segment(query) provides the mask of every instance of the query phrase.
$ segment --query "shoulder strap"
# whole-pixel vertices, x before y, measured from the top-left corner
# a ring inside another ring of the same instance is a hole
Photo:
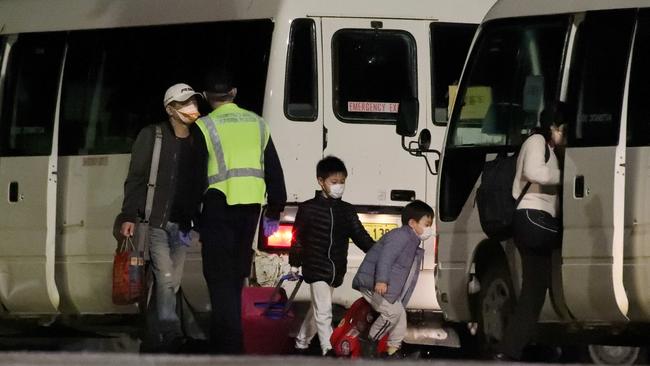
[[[550,158],[550,149],[547,142],[546,144],[545,142],[545,163],[549,163],[548,162]]]
[[[530,187],[531,186],[531,182],[527,182],[525,186],[517,199],[515,203],[515,209],[516,209],[526,193]]]
[[[531,182],[527,182],[521,193],[517,199],[515,205],[515,209],[519,204],[530,187],[531,186]],[[549,162],[550,156],[550,150],[547,143],[545,141],[545,163]]]
[[[155,187],[156,183],[160,157],[162,138],[162,129],[158,124],[155,128],[155,138],[150,171],[148,184],[146,201],[145,208],[145,222],[148,222],[151,214],[153,202]]]

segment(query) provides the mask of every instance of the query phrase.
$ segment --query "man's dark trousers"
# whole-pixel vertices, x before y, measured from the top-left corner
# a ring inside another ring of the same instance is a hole
[[[261,206],[257,204],[237,205],[228,205],[225,196],[221,191],[214,189],[209,189],[205,195],[201,223],[201,233],[203,272],[209,289],[211,305],[210,342],[212,349],[215,353],[230,354],[239,354],[243,352],[243,346],[241,322],[241,295],[244,278],[249,276],[252,262],[252,244],[255,234]]]

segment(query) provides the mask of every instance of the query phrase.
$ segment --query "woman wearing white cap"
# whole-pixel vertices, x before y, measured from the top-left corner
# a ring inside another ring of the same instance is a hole
[[[163,102],[169,120],[142,128],[133,146],[130,166],[124,187],[124,199],[121,213],[118,218],[121,223],[121,235],[133,237],[136,221],[144,219],[148,185],[157,130],[162,136],[161,147],[149,222],[149,250],[155,282],[155,301],[149,306],[147,326],[148,330],[143,350],[148,351],[176,352],[185,342],[176,310],[176,293],[180,285],[186,249],[191,243],[190,231],[197,216],[206,181],[206,145],[200,130],[194,123],[199,116],[196,93],[189,85],[180,83],[172,86],[166,91]]]

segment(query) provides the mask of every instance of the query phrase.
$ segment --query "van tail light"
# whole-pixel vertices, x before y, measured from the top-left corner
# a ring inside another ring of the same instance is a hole
[[[266,239],[266,247],[270,249],[289,249],[291,246],[293,235],[293,224],[287,224],[281,223],[277,232],[267,238]]]

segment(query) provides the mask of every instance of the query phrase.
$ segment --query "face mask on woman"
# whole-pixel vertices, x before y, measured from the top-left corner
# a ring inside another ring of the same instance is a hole
[[[187,124],[192,123],[200,116],[200,114],[197,108],[194,104],[189,104],[178,109],[174,109],[178,117],[182,122]]]

